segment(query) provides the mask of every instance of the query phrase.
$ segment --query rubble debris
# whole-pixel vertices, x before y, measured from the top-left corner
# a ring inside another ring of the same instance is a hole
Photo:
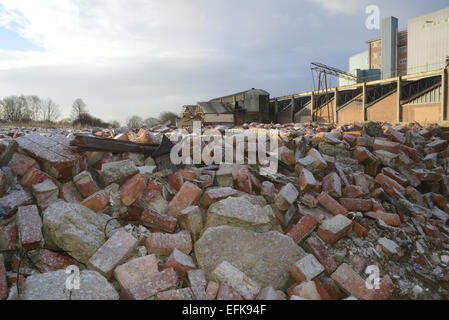
[[[246,124],[225,140],[225,146],[234,148],[235,135],[262,130],[277,134],[279,166],[277,172],[268,171],[264,163],[172,164],[168,156],[175,143],[195,137],[204,145],[203,134],[181,133],[168,126],[132,131],[90,130],[33,129],[0,127],[0,299],[107,299],[212,300],[216,299],[305,300],[327,300],[448,299],[449,284],[449,128],[435,125],[422,126],[415,123],[395,125],[370,122],[334,126],[324,123],[284,124]],[[80,290],[65,290],[68,266],[80,269]],[[373,266],[379,270],[378,286],[367,287]],[[243,139],[243,149],[250,150],[254,145]]]

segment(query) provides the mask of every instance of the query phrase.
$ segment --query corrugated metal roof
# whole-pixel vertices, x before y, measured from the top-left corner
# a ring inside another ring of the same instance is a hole
[[[215,102],[199,102],[198,105],[202,109],[205,114],[209,113],[210,114],[218,114],[229,113],[233,113],[232,107],[231,105],[227,103]]]

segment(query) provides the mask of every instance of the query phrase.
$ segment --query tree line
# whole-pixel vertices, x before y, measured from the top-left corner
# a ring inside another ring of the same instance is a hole
[[[0,115],[2,120],[6,122],[16,123],[19,122],[29,122],[33,121],[38,122],[53,122],[59,119],[60,115],[60,106],[51,99],[43,99],[34,95],[25,96],[24,94],[19,96],[9,96],[0,100]]]
[[[0,100],[0,122],[15,123],[43,122],[52,124],[58,121],[61,116],[60,106],[50,98],[44,99],[34,95],[11,95]],[[90,114],[85,103],[81,98],[77,98],[73,103],[70,118],[59,121],[59,123],[66,124],[70,124],[74,126],[109,127],[117,128],[121,126],[118,121],[106,122]],[[160,123],[168,123],[176,124],[177,115],[172,112],[162,112],[158,118],[151,118],[144,119],[135,115],[131,117],[126,121],[126,125],[130,128],[152,127]]]

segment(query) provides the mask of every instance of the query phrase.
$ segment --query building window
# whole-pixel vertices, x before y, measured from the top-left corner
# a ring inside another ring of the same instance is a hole
[[[403,65],[407,63],[407,59],[400,59],[399,62],[400,65]]]

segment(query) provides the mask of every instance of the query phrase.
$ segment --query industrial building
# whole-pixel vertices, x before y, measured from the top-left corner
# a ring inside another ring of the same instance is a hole
[[[427,122],[448,121],[448,98],[449,30],[449,8],[447,8],[408,20],[408,30],[398,31],[398,20],[394,17],[387,17],[382,20],[381,36],[367,41],[369,50],[350,57],[348,70],[358,80],[352,81],[339,78],[339,87],[331,88],[325,92],[320,90],[271,99],[271,105],[277,108],[277,121],[281,123],[293,122],[318,121],[344,123],[358,121],[411,122],[409,121]]]
[[[254,121],[261,122],[265,122],[272,121],[275,116],[273,108],[270,113],[269,106],[270,94],[264,90],[252,88],[252,89],[213,99],[207,102],[198,102],[197,105],[188,105],[183,107],[183,112],[181,122],[183,126],[190,126],[194,120],[200,121],[204,124],[218,124],[231,125]]]
[[[218,123],[227,124],[240,124],[253,121],[286,123],[316,121],[340,123],[347,123],[355,121],[409,122],[413,121],[424,122],[435,122],[448,121],[449,27],[449,7],[438,11],[408,20],[408,30],[398,31],[398,19],[390,16],[383,19],[381,36],[367,41],[368,50],[352,56],[348,59],[348,73],[334,68],[328,68],[332,72],[339,71],[346,79],[340,78],[338,87],[314,90],[270,99],[268,92],[260,89],[253,89],[213,99],[206,103],[199,103],[195,106],[185,106],[181,123],[188,125],[193,119],[200,120],[206,124]]]

